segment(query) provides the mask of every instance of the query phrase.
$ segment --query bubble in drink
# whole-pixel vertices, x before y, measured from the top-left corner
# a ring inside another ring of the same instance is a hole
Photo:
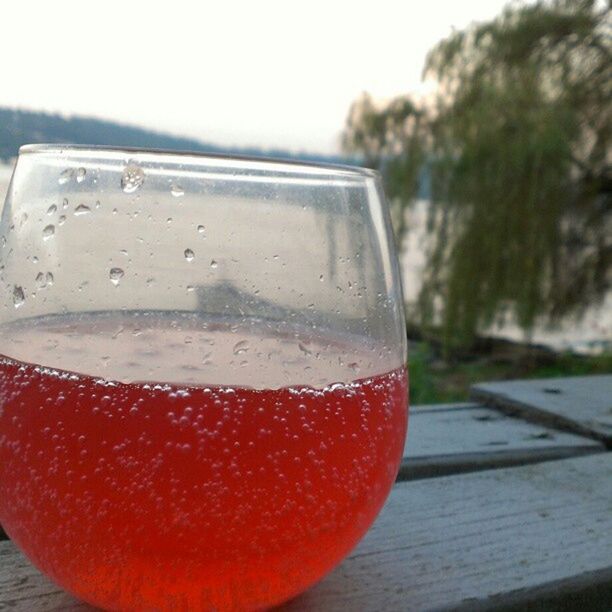
[[[388,367],[375,350],[337,338],[303,338],[297,341],[254,327],[237,330],[217,322],[209,328],[197,318],[180,320],[180,331],[160,314],[132,318],[97,315],[45,319],[0,327],[0,340],[7,357],[0,359],[0,521],[11,537],[43,571],[77,596],[106,609],[156,610],[254,610],[278,604],[308,587],[338,563],[365,533],[380,509],[395,478],[403,449],[407,418],[405,369]],[[273,356],[247,368],[234,367],[237,332],[250,351]],[[360,379],[348,379],[337,358],[341,352],[346,363],[359,363]]]

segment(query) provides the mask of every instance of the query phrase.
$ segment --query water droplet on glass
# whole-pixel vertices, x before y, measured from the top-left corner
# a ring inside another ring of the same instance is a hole
[[[45,273],[39,272],[36,277],[36,281],[38,289],[43,289],[49,286],[53,285],[54,279],[53,274],[50,272]]]
[[[74,214],[77,216],[82,215],[86,215],[91,212],[91,208],[85,204],[79,204],[74,210]]]
[[[212,261],[211,259],[210,266],[211,268],[215,269],[219,266],[218,265],[217,261],[213,259]]]
[[[112,283],[116,286],[117,286],[124,275],[124,271],[120,268],[111,268],[109,273],[109,277]]]
[[[77,183],[80,183],[84,181],[86,174],[86,169],[82,167],[78,168],[75,174]]]
[[[134,192],[140,188],[144,182],[145,178],[145,173],[139,166],[132,162],[130,162],[125,168],[121,180],[121,186],[124,192],[129,193]]]
[[[324,275],[322,273],[319,277],[319,279],[322,283],[324,279]]]
[[[66,217],[65,215],[61,215],[58,220],[58,225],[62,225],[66,221]]]
[[[245,340],[243,340],[238,342],[234,345],[233,350],[234,355],[236,355],[243,354],[247,352],[249,348],[249,343]]]
[[[55,232],[55,226],[51,224],[46,226],[43,230],[43,240],[47,240],[54,236]]]
[[[193,261],[193,260],[195,257],[194,251],[188,248],[189,249],[185,249],[184,253],[185,259],[189,262]]]
[[[184,189],[179,185],[175,183],[174,182],[171,186],[171,194],[175,197],[180,197],[184,195]]]
[[[205,226],[203,225],[198,225],[197,228],[198,233],[203,234],[204,234],[205,230]]]
[[[303,343],[299,342],[298,345],[298,347],[302,353],[303,352],[306,355],[311,355],[312,353],[312,351],[307,348]]]
[[[81,204],[76,207],[74,214],[77,216],[87,214],[91,212],[91,210],[88,206],[84,204]]]
[[[54,204],[47,209],[47,214],[50,215],[54,214],[57,210],[57,206]]]
[[[67,198],[64,198],[62,203],[62,207],[64,210],[68,208],[69,202]]]
[[[14,286],[13,293],[13,303],[15,308],[22,306],[25,301],[25,295],[22,287],[18,286]]]
[[[60,175],[58,179],[58,183],[61,185],[65,184],[71,180],[74,175],[74,170],[72,169],[65,169]]]

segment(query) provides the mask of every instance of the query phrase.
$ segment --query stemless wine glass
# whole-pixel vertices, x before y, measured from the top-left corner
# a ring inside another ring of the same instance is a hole
[[[376,517],[393,483],[403,451],[407,419],[406,342],[398,267],[378,174],[369,170],[268,160],[66,146],[44,145],[22,147],[2,214],[0,259],[3,290],[0,330],[0,523],[36,566],[77,597],[109,610],[250,610],[272,606],[290,598],[321,578],[353,548]]]

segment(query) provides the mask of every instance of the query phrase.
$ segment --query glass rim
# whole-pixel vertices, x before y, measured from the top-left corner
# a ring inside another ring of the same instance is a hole
[[[19,156],[35,154],[54,154],[61,155],[65,153],[78,152],[104,153],[120,155],[146,155],[155,158],[173,158],[182,159],[189,158],[205,162],[206,160],[217,161],[239,162],[268,166],[270,171],[281,166],[289,166],[293,169],[313,169],[326,170],[332,173],[350,174],[358,177],[380,179],[380,173],[376,170],[360,166],[303,160],[270,156],[266,156],[214,153],[198,151],[137,147],[119,147],[103,145],[89,145],[54,143],[37,143],[21,145],[18,152]]]

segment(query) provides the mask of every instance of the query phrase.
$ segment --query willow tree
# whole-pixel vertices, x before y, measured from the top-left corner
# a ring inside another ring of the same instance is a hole
[[[367,97],[354,106],[346,129],[346,144],[383,169],[391,195],[409,203],[416,170],[426,150],[432,177],[432,198],[428,262],[418,305],[423,322],[440,324],[447,344],[464,343],[502,317],[509,317],[529,333],[536,322],[554,323],[567,316],[579,314],[602,299],[612,285],[612,177],[610,167],[610,139],[612,128],[612,28],[610,8],[592,0],[557,0],[525,6],[512,5],[492,22],[474,25],[440,42],[428,55],[424,73],[438,82],[437,99],[426,114],[405,96],[377,109]]]
[[[419,183],[425,159],[425,149],[427,121],[424,111],[415,104],[409,96],[397,98],[382,107],[378,107],[366,92],[351,107],[347,120],[342,142],[345,152],[362,154],[364,164],[372,168],[377,168],[382,172],[391,206],[393,225],[397,240],[400,245],[406,229],[406,208],[412,203],[419,191]]]

